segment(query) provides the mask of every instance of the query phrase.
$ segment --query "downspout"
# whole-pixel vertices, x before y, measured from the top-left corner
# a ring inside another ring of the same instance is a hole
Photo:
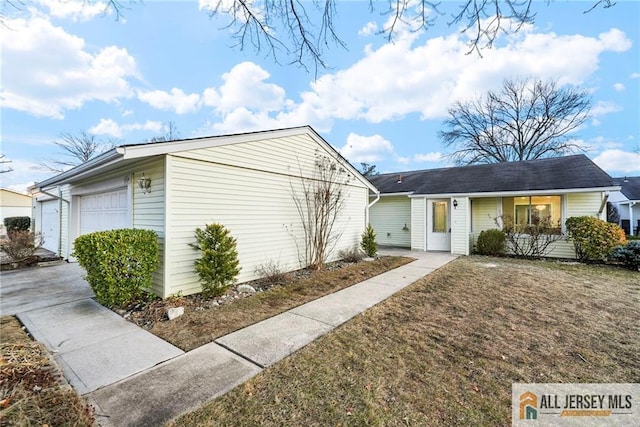
[[[366,209],[365,216],[365,227],[368,226],[369,222],[369,214],[370,208],[380,200],[380,192],[378,191],[376,191],[376,198],[370,203],[368,205]]]
[[[605,192],[601,203],[600,208],[598,212],[598,217],[601,218],[602,213],[605,208],[607,202],[609,197],[609,192]],[[606,221],[606,218],[605,219]]]

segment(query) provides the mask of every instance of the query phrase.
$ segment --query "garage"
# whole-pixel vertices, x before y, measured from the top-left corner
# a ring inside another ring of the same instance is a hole
[[[41,225],[40,229],[42,233],[44,240],[42,247],[53,252],[58,253],[59,249],[60,235],[60,225],[59,210],[60,202],[57,200],[52,200],[48,201],[41,202]]]
[[[80,235],[98,231],[125,228],[130,227],[128,195],[127,187],[116,190],[95,194],[80,197]]]

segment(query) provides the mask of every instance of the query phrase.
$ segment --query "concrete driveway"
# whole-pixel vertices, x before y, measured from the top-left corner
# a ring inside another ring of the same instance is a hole
[[[84,271],[78,264],[61,262],[60,264],[41,267],[4,271],[0,273],[0,315],[11,315],[89,298],[93,298],[94,294],[87,282],[83,279]]]
[[[84,272],[76,263],[63,263],[55,265],[3,272],[0,276],[0,315],[16,315],[35,339],[45,345],[52,353],[56,361],[62,368],[65,377],[78,393],[85,394],[133,375],[185,353],[174,346],[129,322],[92,299],[94,293],[83,278]]]

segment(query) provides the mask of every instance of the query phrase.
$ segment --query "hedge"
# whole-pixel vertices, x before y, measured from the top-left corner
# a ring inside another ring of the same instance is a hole
[[[566,220],[566,228],[569,236],[569,240],[573,242],[577,259],[584,261],[605,261],[617,246],[624,244],[626,241],[625,233],[617,224],[613,224],[593,217],[585,216],[579,217],[571,217]]]
[[[152,273],[158,267],[159,250],[158,237],[154,231],[139,229],[117,229],[119,230],[100,231],[80,236],[74,242],[74,251],[72,255],[77,258],[78,262],[87,272],[86,279],[96,295],[96,299],[102,304],[109,307],[123,306],[141,297],[145,289],[150,289],[152,285]]]

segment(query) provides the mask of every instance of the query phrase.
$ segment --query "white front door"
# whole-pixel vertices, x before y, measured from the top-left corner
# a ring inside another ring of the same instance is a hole
[[[451,251],[450,212],[450,200],[446,199],[429,199],[427,202],[427,250],[434,251]]]
[[[57,254],[59,250],[60,228],[60,221],[59,212],[60,202],[56,200],[41,202],[41,225],[40,229],[42,233],[44,240],[42,247]]]
[[[84,196],[80,197],[80,235],[98,231],[125,228],[130,227],[128,208],[128,195],[126,187],[118,190],[102,193]]]

